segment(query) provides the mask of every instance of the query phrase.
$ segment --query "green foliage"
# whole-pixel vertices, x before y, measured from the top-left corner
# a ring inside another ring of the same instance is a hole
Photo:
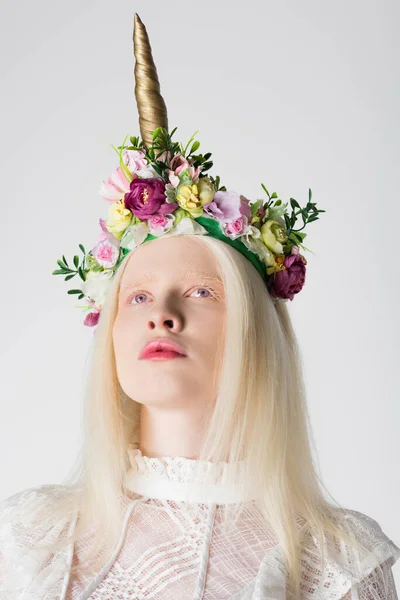
[[[317,208],[316,203],[311,202],[312,196],[312,191],[309,187],[309,198],[307,204],[302,208],[295,198],[290,198],[291,214],[287,213],[283,214],[287,231],[286,232],[287,237],[293,241],[296,245],[300,245],[306,236],[306,233],[300,233],[306,226],[307,224],[319,219],[319,214],[327,211]],[[282,205],[282,200],[278,198],[278,197],[275,191],[271,196],[264,184],[260,184],[267,195],[269,200],[264,205],[265,209]],[[299,219],[299,214],[303,223],[302,228],[296,229],[293,229]],[[273,199],[278,199],[273,203]]]
[[[70,267],[67,260],[64,255],[57,262],[59,269],[54,270],[52,273],[54,275],[65,275],[64,280],[68,281],[77,275],[79,276],[82,281],[86,281],[86,276],[85,259],[87,258],[83,244],[79,244],[79,247],[83,255],[80,260],[79,255],[74,255],[73,260],[73,264],[75,268]],[[82,290],[73,289],[75,290],[68,290],[68,294],[73,294],[80,293],[82,298],[84,295]]]

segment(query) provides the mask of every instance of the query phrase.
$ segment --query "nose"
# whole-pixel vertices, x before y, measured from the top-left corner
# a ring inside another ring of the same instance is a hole
[[[158,330],[162,331],[166,329],[170,331],[178,332],[182,329],[183,325],[183,317],[178,311],[174,311],[166,309],[160,309],[155,311],[154,311],[151,317],[148,321],[148,328],[153,331]]]

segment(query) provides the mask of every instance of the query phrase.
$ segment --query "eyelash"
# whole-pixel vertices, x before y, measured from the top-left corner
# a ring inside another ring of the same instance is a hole
[[[196,287],[193,291],[200,289],[206,289],[211,293],[211,297],[208,299],[216,299],[217,297],[215,290],[208,286],[209,285],[202,285],[196,286]],[[127,299],[127,303],[130,303],[133,298],[137,295],[141,294],[142,293],[148,293],[144,290],[139,290],[141,289],[137,290],[136,290],[129,295]],[[143,303],[139,303],[137,304],[141,304]]]

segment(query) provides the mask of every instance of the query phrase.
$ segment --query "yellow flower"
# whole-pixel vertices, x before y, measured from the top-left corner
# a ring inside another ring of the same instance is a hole
[[[108,213],[108,218],[105,224],[107,230],[114,235],[117,239],[121,239],[122,236],[127,227],[130,225],[132,218],[132,212],[125,207],[123,200],[118,200],[110,205]]]
[[[213,185],[208,177],[203,177],[205,178],[200,178],[197,184],[199,195],[202,205],[212,202],[214,198],[215,194],[215,189]]]
[[[285,270],[285,266],[283,264],[286,255],[283,254],[276,256],[268,250],[268,255],[262,259],[266,267],[266,271],[268,275],[278,271]]]
[[[181,208],[187,211],[191,214],[194,219],[203,215],[203,210],[202,206],[206,203],[202,201],[198,196],[199,192],[197,184],[191,185],[183,185],[178,188],[179,193],[176,194],[176,199]]]
[[[282,244],[287,240],[286,231],[282,224],[277,221],[273,220],[268,220],[261,226],[261,236],[264,243],[270,250],[276,254],[282,254],[284,253]]]

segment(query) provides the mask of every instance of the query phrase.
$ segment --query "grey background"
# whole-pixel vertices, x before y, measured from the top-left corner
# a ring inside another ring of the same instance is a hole
[[[287,201],[292,196],[305,205],[310,187],[318,207],[328,211],[307,228],[308,266],[306,286],[289,306],[303,353],[309,404],[322,474],[331,493],[345,506],[367,513],[400,546],[399,491],[399,286],[398,249],[399,195],[399,3],[394,1],[344,0],[329,3],[318,0],[223,2],[134,2],[21,0],[17,3],[3,1],[0,8],[1,232],[1,401],[0,442],[1,462],[0,497],[31,486],[61,481],[70,468],[79,444],[82,390],[92,330],[82,326],[82,315],[62,278],[50,275],[62,253],[71,258],[80,242],[88,249],[97,241],[99,216],[106,216],[107,204],[98,194],[99,185],[118,164],[110,144],[121,144],[126,134],[139,134],[133,90],[132,26],[136,10],[148,28],[171,126],[178,126],[176,139],[186,141],[197,128],[202,151],[213,153],[214,169],[226,186],[251,198],[262,196],[261,181]],[[400,564],[393,568],[399,583]]]

